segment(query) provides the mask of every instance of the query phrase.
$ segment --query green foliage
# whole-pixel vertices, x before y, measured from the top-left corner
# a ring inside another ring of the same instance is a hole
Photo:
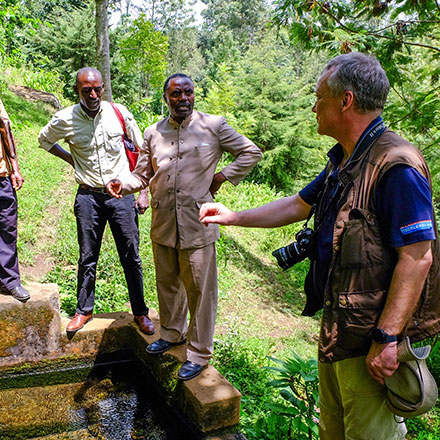
[[[214,356],[211,363],[235,386],[242,392],[241,419],[241,425],[242,429],[249,440],[259,438],[249,434],[253,434],[252,426],[261,414],[261,412],[265,413],[265,402],[272,399],[274,395],[274,390],[266,386],[269,376],[269,371],[262,367],[268,366],[268,360],[267,356],[271,348],[270,343],[255,337],[246,339],[241,337],[236,331],[233,330],[225,336],[215,339],[214,344]]]
[[[169,43],[167,59],[168,66],[167,75],[170,75],[177,72],[184,72],[194,80],[198,81],[202,79],[204,75],[204,71],[205,61],[199,48],[197,39],[198,35],[197,29],[193,27],[180,27],[167,30],[168,43]]]
[[[152,102],[152,98],[145,98],[131,104],[130,109],[142,133],[149,126],[162,119],[162,116],[155,113],[150,110],[150,107]]]
[[[293,188],[309,181],[322,169],[326,161],[325,153],[331,142],[317,135],[315,117],[311,110],[314,102],[313,90],[323,63],[321,56],[314,60],[304,61],[300,51],[294,49],[289,41],[282,35],[276,36],[274,32],[268,32],[258,46],[252,46],[244,57],[236,63],[235,70],[220,64],[215,80],[210,80],[205,83],[208,91],[198,104],[198,108],[205,111],[225,115],[229,124],[253,140],[264,152],[264,160],[252,171],[251,178],[290,193]]]
[[[206,39],[204,44],[212,46],[225,31],[229,31],[242,52],[252,45],[258,43],[259,36],[260,31],[265,27],[267,11],[264,0],[235,0],[231,1],[225,0],[202,0],[208,7],[201,12],[204,19],[202,32]]]
[[[86,7],[90,2],[86,0],[23,0],[22,1],[27,10],[31,11],[33,16],[39,18],[40,20],[44,20],[51,15],[54,10],[61,8],[68,14],[72,12],[76,8],[82,8]]]
[[[96,56],[95,23],[94,12],[94,2],[90,2],[86,8],[73,8],[68,15],[63,8],[54,8],[44,22],[36,29],[29,29],[27,33],[27,44],[24,50],[29,60],[35,65],[48,71],[54,71],[61,75],[65,84],[64,92],[66,97],[73,100],[77,99],[73,90],[76,72],[81,68],[88,65],[95,66]]]
[[[252,130],[253,121],[238,121],[234,113],[237,105],[236,102],[237,87],[231,74],[231,69],[225,64],[221,64],[218,68],[217,76],[215,80],[208,79],[206,84],[208,91],[206,95],[197,101],[197,109],[203,112],[219,115],[223,115],[231,126],[245,135],[249,135]]]
[[[0,57],[8,59],[11,64],[14,64],[20,61],[22,56],[23,33],[27,26],[35,28],[38,24],[38,21],[24,6],[19,0],[0,0]]]
[[[436,405],[429,413],[415,418],[407,419],[405,423],[408,430],[407,438],[414,440],[437,440],[440,436],[440,408]]]
[[[66,106],[71,104],[68,100],[64,98],[63,91],[65,85],[61,76],[55,71],[48,71],[30,64],[24,64],[20,67],[17,67],[10,64],[7,61],[0,58],[0,78],[5,84],[12,85],[22,85],[50,93],[54,94],[62,104]]]
[[[236,0],[232,1],[226,0],[202,0],[208,7],[201,12],[204,19],[200,33],[200,45],[201,51],[206,61],[206,73],[211,79],[215,79],[220,64],[225,63],[231,68],[251,46],[258,44],[263,34],[266,23],[267,11],[264,0]]]
[[[268,385],[281,389],[280,393],[285,403],[268,403],[268,408],[277,413],[286,417],[290,418],[290,425],[293,431],[288,438],[301,439],[307,439],[318,438],[319,433],[317,424],[318,416],[318,402],[319,398],[318,391],[318,365],[316,359],[304,360],[294,352],[292,357],[286,360],[270,359],[280,365],[279,367],[269,367],[269,369],[278,373],[277,378],[270,382]]]
[[[440,335],[435,336],[427,339],[420,343],[422,345],[431,345],[431,351],[429,356],[427,359],[427,363],[428,367],[435,379],[438,385],[440,386]]]
[[[165,79],[166,63],[166,56],[168,48],[167,37],[160,32],[156,31],[152,22],[146,18],[146,15],[142,13],[138,18],[134,20],[128,30],[128,34],[120,42],[121,52],[124,59],[126,69],[133,71],[138,71],[141,75],[141,85],[145,92],[145,96],[149,96],[151,87],[160,87]]]
[[[436,117],[440,104],[440,98],[436,92],[439,86],[440,68],[440,9],[437,1],[416,2],[411,0],[397,2],[366,0],[354,2],[339,1],[277,0],[274,19],[279,26],[286,26],[293,42],[309,49],[316,50],[326,49],[332,55],[349,52],[355,50],[374,54],[381,61],[393,87],[395,95],[386,113],[391,127],[420,133],[433,144],[440,140],[440,132]]]
[[[6,89],[1,91],[1,97],[11,119],[13,129],[17,144],[17,155],[21,172],[25,180],[23,187],[17,194],[19,203],[18,216],[18,250],[20,262],[32,263],[35,256],[35,248],[43,249],[48,238],[42,238],[53,225],[54,215],[49,209],[55,205],[56,189],[62,178],[62,164],[56,158],[52,157],[35,145],[39,130],[50,116],[49,108],[43,105],[25,101]]]

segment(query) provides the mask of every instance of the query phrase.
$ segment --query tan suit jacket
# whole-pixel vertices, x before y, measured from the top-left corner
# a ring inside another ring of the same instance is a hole
[[[150,204],[152,211],[151,240],[162,245],[184,249],[198,248],[206,246],[219,238],[219,226],[211,224],[207,227],[199,222],[199,209],[202,203],[214,201],[209,189],[219,161],[223,153],[227,151],[235,157],[234,161],[221,170],[225,177],[234,185],[238,184],[263,156],[260,149],[244,136],[238,133],[227,124],[224,117],[206,114],[195,111],[180,124],[169,118],[163,119],[145,130],[143,147],[136,167],[131,176],[123,179],[123,195],[135,192],[149,185],[152,197]]]

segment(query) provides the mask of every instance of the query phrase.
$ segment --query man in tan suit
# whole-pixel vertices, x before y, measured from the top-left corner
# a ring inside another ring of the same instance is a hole
[[[231,128],[223,117],[206,114],[194,110],[194,84],[188,76],[179,73],[172,75],[165,81],[163,97],[169,108],[170,116],[147,128],[144,135],[144,142],[137,166],[131,175],[122,181],[114,179],[107,186],[109,193],[118,198],[149,186],[151,194],[152,221],[151,232],[155,265],[161,327],[161,338],[148,346],[147,351],[153,354],[162,353],[188,339],[187,360],[179,370],[178,377],[184,381],[197,376],[207,365],[212,355],[214,330],[217,305],[217,277],[215,243],[219,236],[218,225],[205,226],[200,223],[198,213],[202,204],[213,200],[213,196],[227,179],[236,186],[262,157],[261,151],[248,139]],[[220,172],[215,173],[216,167],[224,151],[231,153],[236,159]],[[191,318],[187,327],[187,310],[189,306]]]

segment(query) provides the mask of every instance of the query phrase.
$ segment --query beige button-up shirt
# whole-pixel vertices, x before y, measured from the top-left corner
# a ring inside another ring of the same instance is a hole
[[[86,184],[93,187],[103,187],[113,178],[121,178],[130,174],[128,162],[122,138],[123,130],[119,121],[110,103],[102,101],[98,114],[93,118],[87,115],[79,104],[71,106],[56,113],[51,120],[41,131],[39,135],[39,142],[41,147],[49,151],[58,140],[63,139],[68,143],[75,167],[75,179],[80,184]],[[143,141],[141,133],[133,116],[124,106],[116,104],[123,115],[128,135],[135,145],[140,147]]]
[[[1,137],[0,138],[0,177],[6,177],[10,175],[11,173],[11,167],[8,159],[6,155],[6,153]],[[5,108],[0,98],[0,117],[6,118],[10,119]]]
[[[206,114],[195,111],[179,125],[170,118],[166,118],[147,128],[144,135],[144,142],[137,165],[132,174],[122,179],[124,195],[135,192],[149,185],[151,194],[150,206],[152,210],[151,240],[160,244],[171,247],[179,246],[184,249],[205,247],[219,238],[219,230],[217,225],[211,224],[207,227],[199,222],[199,209],[202,203],[214,201],[209,189],[218,163],[225,150],[235,157],[234,161],[221,170],[225,177],[234,185],[238,184],[263,156],[260,149],[244,136],[238,133],[227,124],[224,117]]]

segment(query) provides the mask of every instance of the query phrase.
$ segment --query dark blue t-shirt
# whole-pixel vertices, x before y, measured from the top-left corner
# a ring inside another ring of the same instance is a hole
[[[433,210],[431,193],[429,182],[414,168],[404,165],[396,165],[386,172],[379,183],[376,198],[376,212],[382,236],[391,247],[400,247],[423,241],[435,239],[433,224]],[[328,189],[324,195],[330,204],[321,220],[321,224],[317,232],[317,258],[318,280],[323,292],[332,256],[334,224],[337,216],[336,204],[338,197],[331,198],[338,189],[338,166],[342,157],[342,148],[338,143],[329,153],[329,158],[335,166],[335,171],[329,176]],[[316,201],[325,184],[325,168],[316,179],[298,193],[306,203],[313,205]]]

